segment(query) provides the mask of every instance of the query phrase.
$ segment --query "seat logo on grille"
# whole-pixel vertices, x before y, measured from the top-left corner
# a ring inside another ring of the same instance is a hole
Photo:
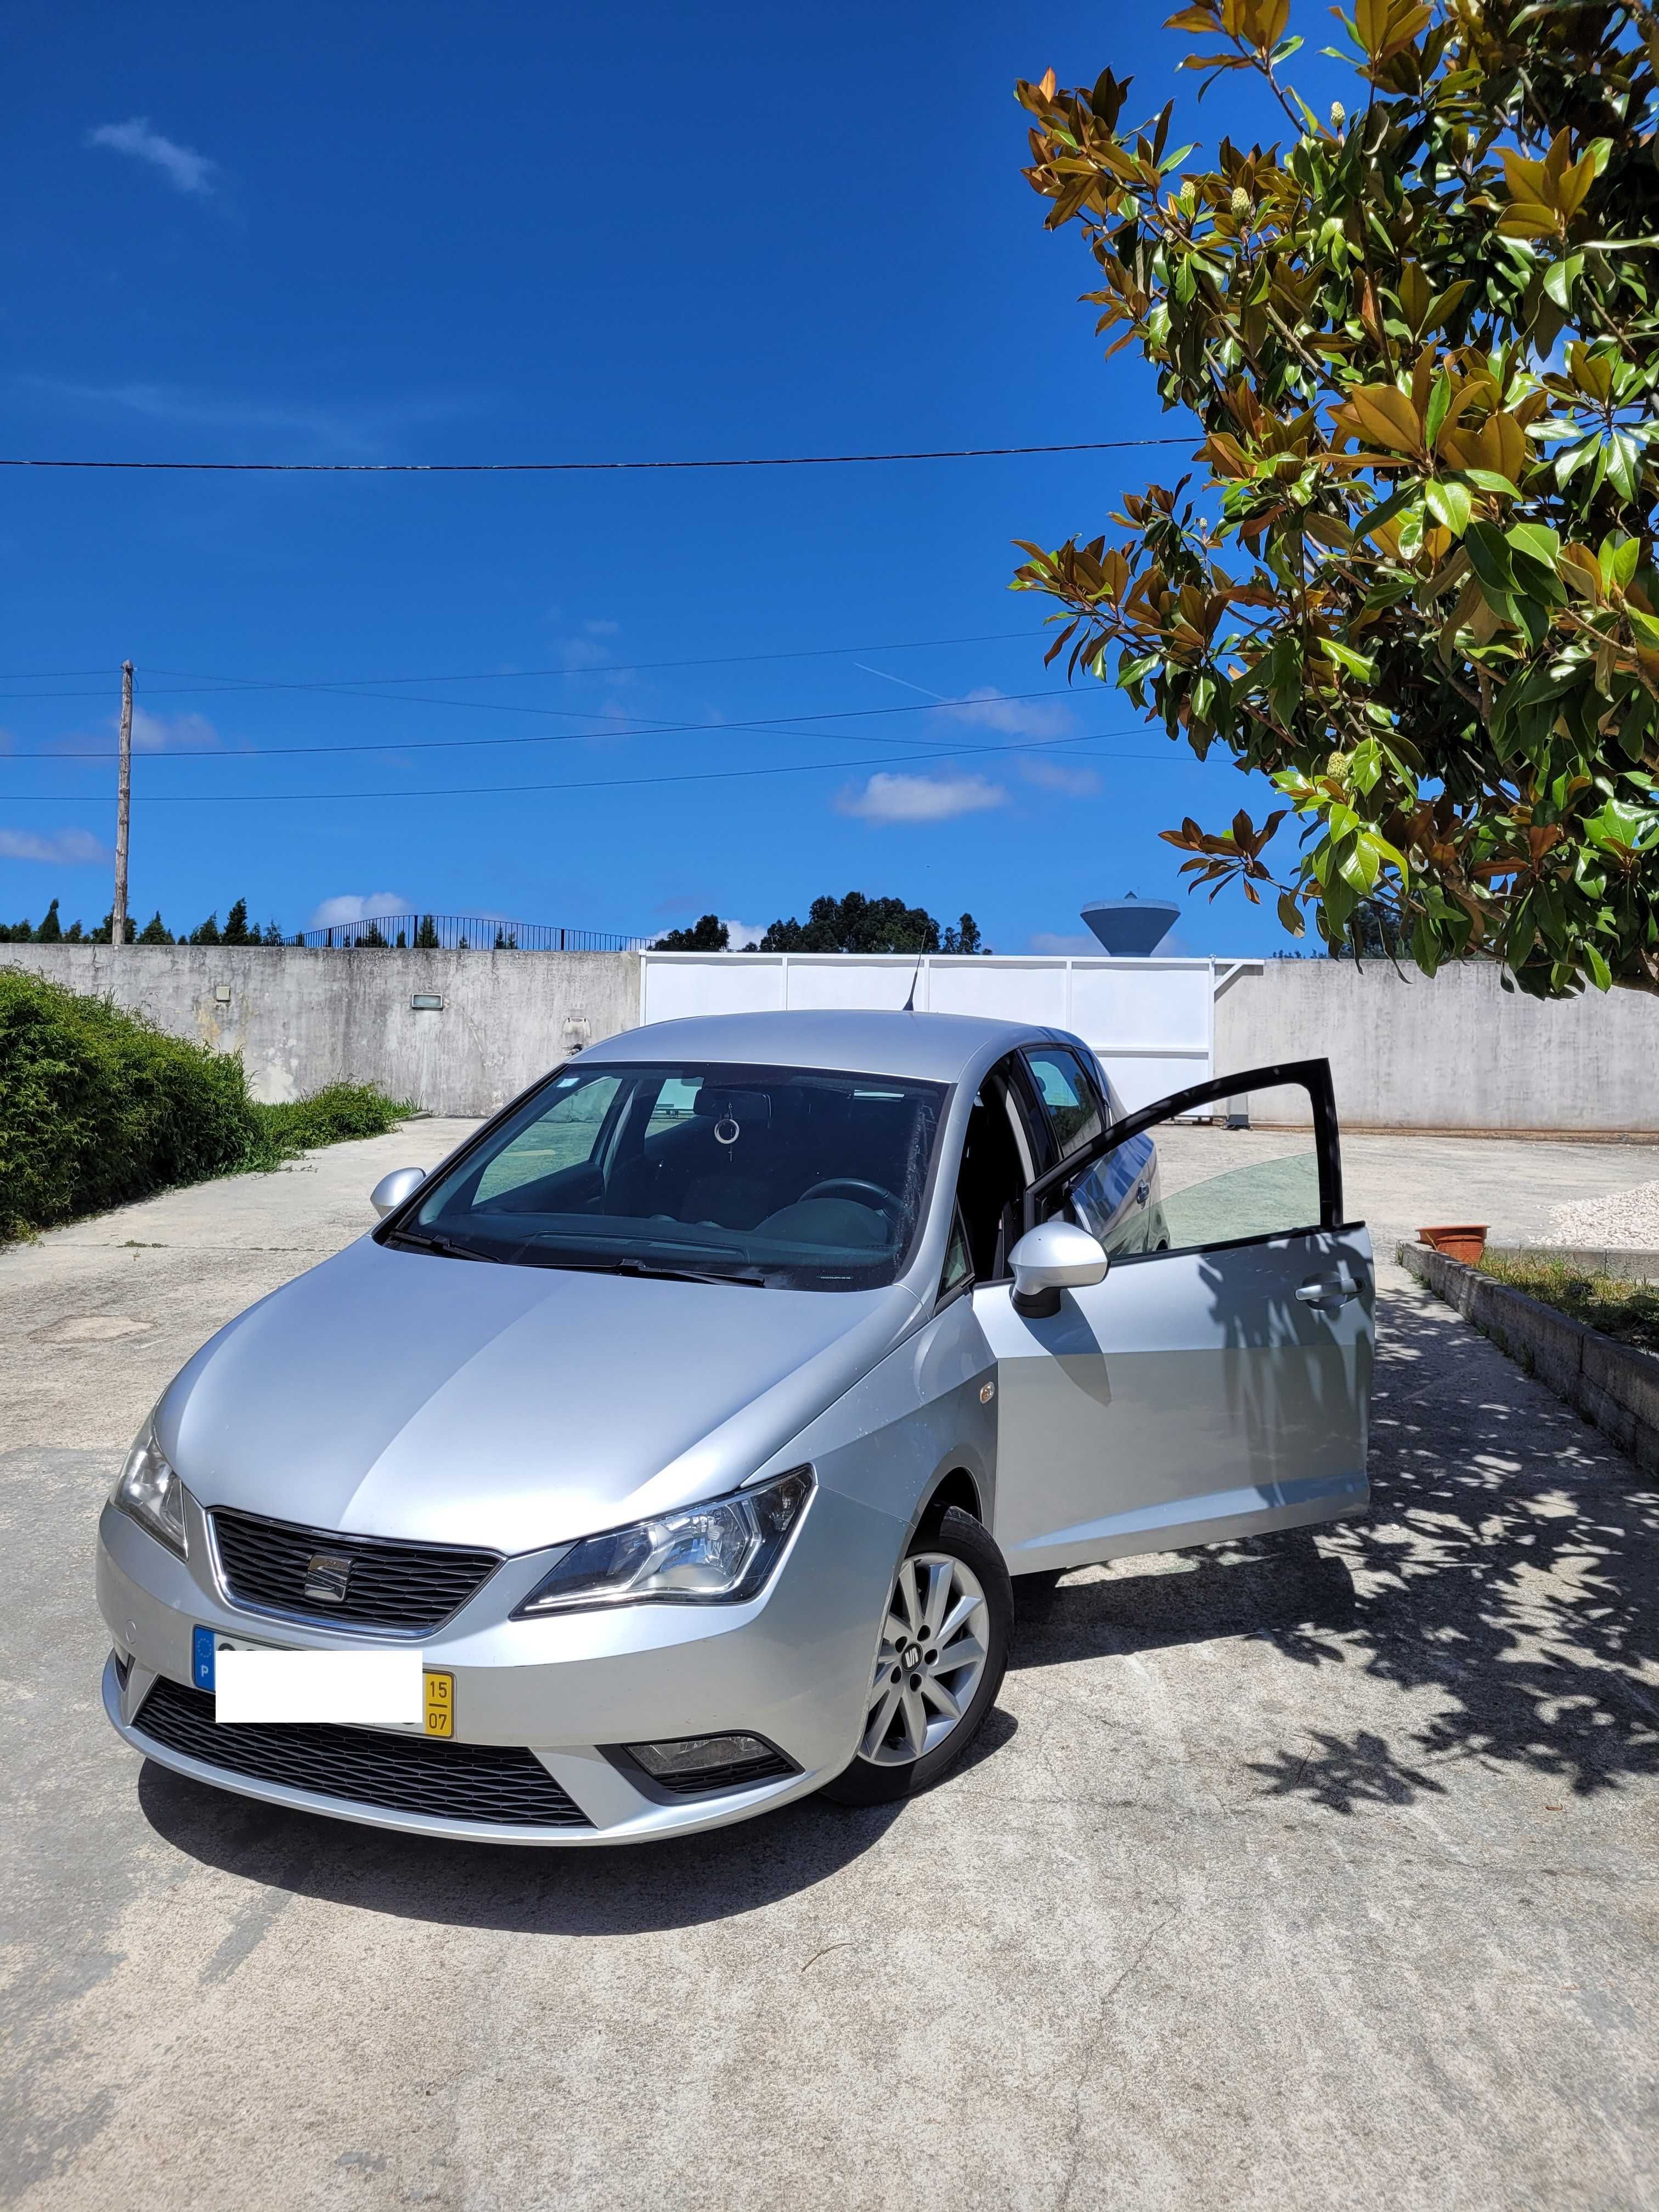
[[[346,1599],[352,1561],[349,1555],[319,1553],[308,1559],[302,1591],[306,1600],[332,1605],[342,1605]]]

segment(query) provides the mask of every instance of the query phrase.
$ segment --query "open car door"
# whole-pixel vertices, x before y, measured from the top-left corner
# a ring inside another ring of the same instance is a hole
[[[974,1310],[998,1364],[996,1536],[1015,1574],[1302,1525],[1362,1510],[1368,1502],[1367,1429],[1374,1347],[1372,1257],[1364,1224],[1344,1221],[1339,1146],[1328,1063],[1322,1060],[1259,1069],[1195,1086],[1124,1118],[1030,1187],[1024,1225],[1060,1217],[1097,1233],[1121,1198],[1127,1159],[1149,1213],[1143,1249],[1119,1253],[1098,1283],[1060,1293],[1056,1312],[1023,1316],[1006,1282],[975,1290]]]

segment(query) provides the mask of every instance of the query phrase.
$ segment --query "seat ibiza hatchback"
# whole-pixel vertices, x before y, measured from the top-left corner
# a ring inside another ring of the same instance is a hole
[[[404,1170],[378,1187],[373,1232],[242,1314],[202,1348],[167,1389],[134,1445],[100,1522],[97,1595],[113,1642],[102,1692],[112,1725],[139,1752],[190,1777],[270,1802],[424,1833],[558,1845],[644,1839],[732,1822],[814,1790],[862,1804],[925,1788],[969,1747],[999,1691],[1018,1577],[1316,1522],[1364,1508],[1373,1334],[1370,1244],[1344,1214],[1328,1071],[1322,1061],[1252,1071],[1127,1112],[1086,1046],[1061,1032],[940,1014],[801,1012],[683,1020],[618,1035],[551,1073],[428,1175]]]

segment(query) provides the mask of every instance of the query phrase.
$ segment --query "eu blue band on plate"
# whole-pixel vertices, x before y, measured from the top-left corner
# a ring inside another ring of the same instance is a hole
[[[214,1632],[207,1626],[196,1626],[192,1633],[192,1681],[198,1689],[211,1692],[215,1690],[216,1678],[215,1662],[216,1646]]]

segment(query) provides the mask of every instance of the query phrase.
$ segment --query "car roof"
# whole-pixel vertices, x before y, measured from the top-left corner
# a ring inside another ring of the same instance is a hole
[[[876,1010],[800,1010],[689,1017],[623,1031],[590,1047],[581,1055],[583,1061],[751,1064],[831,1070],[951,1083],[985,1067],[1006,1051],[1060,1034],[1024,1024],[954,1014]]]

